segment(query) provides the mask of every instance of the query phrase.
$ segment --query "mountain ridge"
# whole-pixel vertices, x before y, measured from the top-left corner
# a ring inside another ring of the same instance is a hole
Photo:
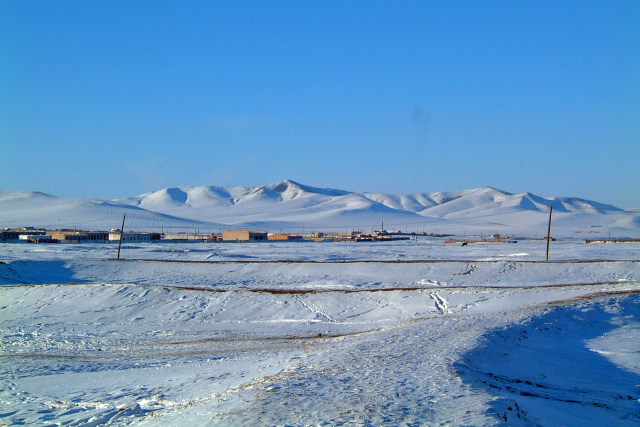
[[[538,228],[547,221],[549,209],[552,204],[559,224],[592,233],[594,229],[603,227],[640,232],[640,215],[634,211],[626,211],[611,205],[574,197],[555,197],[545,198],[528,192],[510,193],[490,186],[442,192],[394,194],[390,193],[360,192],[310,186],[289,179],[257,186],[178,186],[161,189],[136,196],[105,201],[97,200],[65,199],[39,192],[19,191],[0,191],[0,226],[16,226],[19,218],[37,225],[53,224],[55,217],[67,217],[72,221],[100,224],[103,216],[111,216],[110,221],[126,212],[138,227],[162,226],[216,228],[243,227],[258,224],[265,226],[272,224],[280,228],[313,227],[324,228],[357,227],[370,227],[383,223],[428,228],[451,229],[469,226],[484,230],[490,228],[499,229]]]
[[[404,193],[400,194],[369,192],[358,192],[308,186],[289,179],[258,186],[180,186],[163,189],[124,199],[115,199],[116,202],[144,207],[167,209],[160,204],[187,206],[223,205],[226,200],[226,205],[252,204],[252,202],[283,203],[307,198],[310,203],[325,203],[337,198],[360,199],[361,204],[367,204],[366,200],[383,205],[396,210],[401,210],[426,216],[441,216],[440,211],[461,211],[485,205],[497,204],[506,207],[519,207],[525,210],[547,211],[553,203],[556,212],[568,212],[584,210],[589,212],[624,211],[615,206],[576,197],[558,197],[544,198],[528,192],[518,193],[511,193],[488,186],[471,189],[428,193]],[[446,206],[446,209],[430,210],[439,206]]]

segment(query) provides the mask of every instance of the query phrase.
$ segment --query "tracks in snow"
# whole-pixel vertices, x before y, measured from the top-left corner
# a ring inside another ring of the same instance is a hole
[[[437,293],[431,293],[430,295],[431,297],[435,302],[436,307],[440,313],[445,314],[449,312],[449,310],[448,305],[446,300],[436,292]]]
[[[342,260],[338,261],[334,260],[301,260],[287,259],[265,260],[241,260],[237,259],[221,260],[171,260],[136,258],[118,260],[110,258],[104,261],[125,262],[145,262],[199,264],[359,264],[363,263],[400,264],[426,264],[449,263],[466,263],[470,265],[477,263],[486,263],[509,262],[515,264],[569,264],[574,263],[578,264],[593,263],[617,263],[636,262],[640,263],[640,260],[636,259],[619,260],[615,259],[571,259],[546,261],[540,260],[521,260],[501,259],[477,260],[455,259],[420,259],[408,260],[386,259],[364,259]]]
[[[581,287],[588,287],[610,285],[625,285],[640,284],[640,281],[630,280],[624,281],[614,281],[562,283],[538,285],[448,285],[413,287],[356,288],[330,288],[308,289],[264,288],[231,287],[227,288],[211,288],[177,285],[173,286],[144,284],[125,282],[120,283],[84,282],[74,282],[31,284],[4,285],[0,288],[31,287],[60,286],[130,286],[156,288],[160,288],[168,290],[181,290],[216,293],[241,292],[274,294],[275,295],[294,295],[336,293],[369,293],[403,291],[458,290],[468,291],[489,290],[519,290]]]

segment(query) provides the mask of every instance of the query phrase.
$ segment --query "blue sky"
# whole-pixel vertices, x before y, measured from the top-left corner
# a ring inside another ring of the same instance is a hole
[[[258,185],[289,178],[310,185],[360,191],[407,193],[465,189],[488,185],[512,192],[529,191],[542,196],[578,196],[624,207],[640,207],[640,2],[636,1],[310,1],[189,2],[151,1],[0,1],[0,189],[33,189],[67,197],[113,199],[178,185]]]

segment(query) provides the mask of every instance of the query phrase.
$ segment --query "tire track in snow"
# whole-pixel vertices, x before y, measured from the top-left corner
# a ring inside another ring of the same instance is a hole
[[[212,343],[239,344],[249,342],[257,343],[252,347],[234,347],[226,349],[216,349],[217,353],[225,354],[235,352],[239,353],[255,351],[261,351],[271,346],[265,343],[273,343],[273,348],[289,347],[291,342],[295,342],[294,346],[298,346],[298,341],[305,340],[320,342],[358,336],[363,336],[400,328],[411,324],[434,319],[434,316],[420,316],[380,327],[352,332],[321,334],[231,338],[209,337],[191,340],[183,339],[172,341],[155,341],[151,342],[147,340],[135,342],[121,343],[117,351],[103,354],[88,353],[76,354],[44,353],[8,353],[0,354],[0,359],[21,358],[87,359],[118,359],[149,356],[158,357],[175,356],[175,354],[158,352],[158,347],[178,347]],[[608,290],[580,295],[568,298],[549,301],[532,304],[530,308],[542,308],[550,306],[561,306],[574,304],[578,302],[618,296],[640,294],[640,289],[618,291]],[[436,293],[430,295],[434,300],[438,311],[443,314],[450,314],[451,312],[445,299]],[[184,356],[189,355],[211,354],[211,349],[194,350],[179,353]],[[138,347],[150,347],[149,352],[139,351],[132,354],[130,350]],[[120,350],[126,352],[120,354]]]
[[[449,312],[449,310],[448,305],[446,300],[436,292],[437,293],[431,293],[430,296],[435,302],[436,307],[440,313],[445,314]]]
[[[244,287],[226,288],[210,288],[175,285],[177,286],[156,285],[141,283],[66,282],[55,283],[1,285],[0,289],[55,286],[85,286],[89,287],[102,286],[126,286],[145,287],[163,289],[168,291],[177,290],[217,293],[237,292],[264,293],[278,295],[294,295],[336,293],[365,293],[407,291],[452,290],[520,290],[577,287],[612,285],[638,285],[640,281],[634,280],[621,280],[612,281],[563,283],[532,285],[451,285],[374,288],[360,288],[356,289],[350,288],[293,289],[279,288],[248,288]]]
[[[478,270],[478,266],[474,263],[468,263],[466,266],[464,271],[460,273],[453,273],[453,275],[462,276],[466,276],[471,274]]]
[[[327,313],[321,309],[318,305],[308,302],[303,301],[303,299],[296,295],[296,300],[306,309],[311,312],[315,314],[325,318],[328,322],[333,323],[337,321]]]
[[[290,259],[268,260],[259,260],[255,259],[251,260],[244,259],[230,260],[182,260],[133,258],[116,260],[112,258],[102,260],[102,261],[113,262],[145,262],[199,264],[354,264],[369,263],[392,264],[427,264],[450,263],[466,263],[470,265],[477,263],[501,263],[507,261],[517,264],[569,264],[574,263],[578,264],[601,263],[640,263],[639,259],[579,259],[551,260],[550,261],[538,260],[485,259],[483,260],[453,259],[409,259],[405,260],[391,259],[377,259],[329,260],[296,260]],[[90,261],[96,261],[94,258]]]

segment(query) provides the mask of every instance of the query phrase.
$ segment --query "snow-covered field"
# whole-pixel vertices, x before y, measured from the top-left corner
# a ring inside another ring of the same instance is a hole
[[[588,244],[572,239],[551,243],[551,263],[545,263],[545,241],[521,241],[516,244],[445,245],[442,239],[420,238],[416,241],[373,243],[220,243],[123,245],[120,261],[115,261],[116,244],[2,244],[0,252],[0,425],[80,424],[188,425],[303,425],[315,424],[393,425],[451,424],[460,425],[639,425],[640,414],[640,244]]]

